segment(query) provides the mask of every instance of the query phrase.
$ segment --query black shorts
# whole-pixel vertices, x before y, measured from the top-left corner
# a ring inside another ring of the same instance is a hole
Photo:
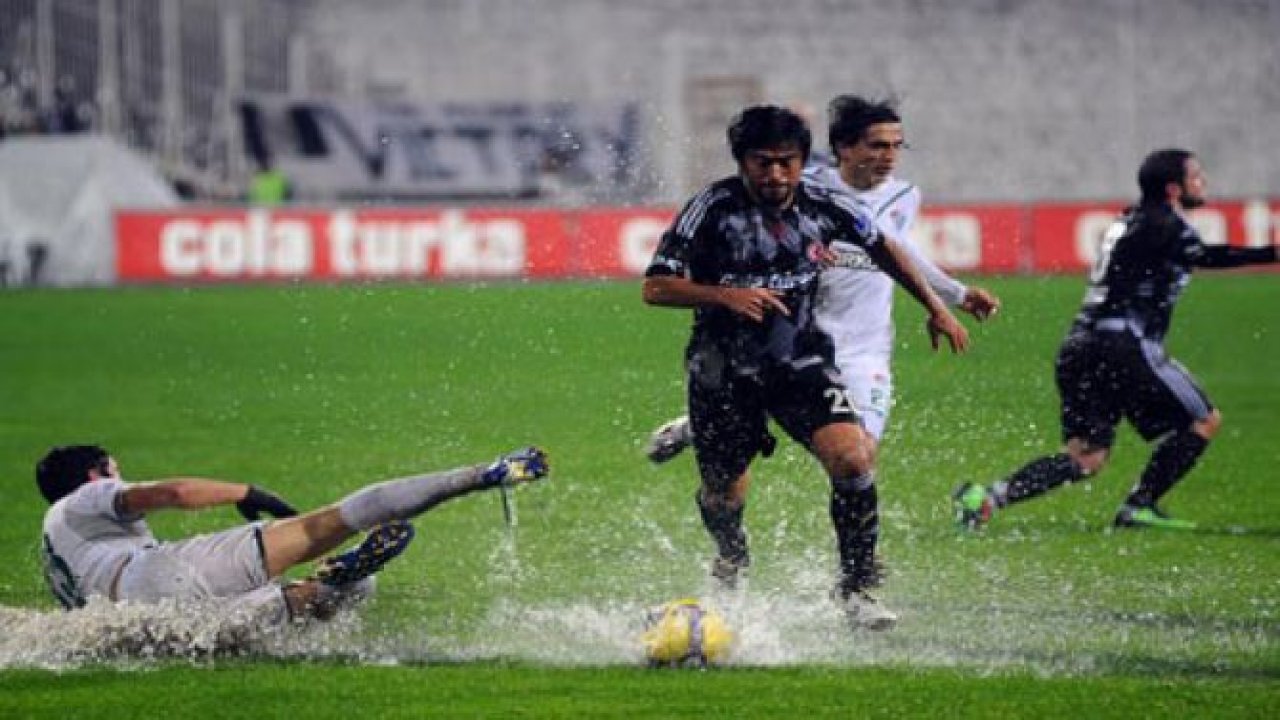
[[[1056,362],[1056,379],[1061,399],[1061,421],[1064,440],[1082,439],[1095,447],[1112,447],[1115,437],[1115,429],[1121,419],[1127,419],[1144,439],[1151,440],[1170,431],[1185,428],[1209,415],[1214,406],[1185,367],[1168,356],[1161,343],[1141,338],[1124,331],[1071,334],[1060,348]]]
[[[777,368],[746,376],[734,375],[729,372],[715,373],[709,378],[691,367],[688,379],[688,405],[695,453],[703,483],[713,488],[724,489],[740,476],[769,440],[767,422],[771,416],[791,438],[811,449],[811,438],[816,430],[832,423],[861,423],[834,366],[819,363],[800,370]]]

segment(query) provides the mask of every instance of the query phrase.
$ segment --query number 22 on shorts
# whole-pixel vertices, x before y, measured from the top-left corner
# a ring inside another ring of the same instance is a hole
[[[823,396],[830,401],[830,412],[834,415],[856,415],[852,402],[848,394],[846,389],[837,387],[828,387],[823,392]]]

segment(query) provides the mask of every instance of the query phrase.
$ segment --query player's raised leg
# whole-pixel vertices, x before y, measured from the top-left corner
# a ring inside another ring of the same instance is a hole
[[[446,501],[482,490],[531,482],[545,477],[550,471],[546,454],[537,448],[529,447],[505,454],[491,464],[471,466],[386,481],[365,487],[332,505],[310,513],[273,522],[263,527],[262,538],[269,576],[277,577],[295,565],[314,560],[330,552],[356,532],[371,530],[382,525],[415,517]],[[381,554],[385,554],[398,543],[407,543],[407,535],[402,525],[391,525],[389,530],[374,533],[369,555],[378,555],[372,551],[384,545]]]

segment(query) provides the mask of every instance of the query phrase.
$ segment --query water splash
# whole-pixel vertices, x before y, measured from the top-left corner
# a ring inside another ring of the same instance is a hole
[[[1119,614],[1059,593],[1055,603],[994,601],[978,605],[952,600],[933,591],[885,593],[886,602],[903,616],[898,629],[880,633],[849,629],[828,594],[829,574],[799,561],[769,585],[752,578],[734,593],[717,592],[708,585],[691,593],[721,610],[737,638],[727,665],[772,667],[793,665],[961,667],[983,672],[1029,671],[1044,675],[1083,674],[1147,668],[1209,675],[1232,671],[1232,658],[1263,656],[1277,647],[1275,626],[1264,621],[1231,623],[1155,613]],[[638,639],[646,610],[670,598],[639,597],[523,602],[517,596],[494,599],[475,622],[446,623],[432,631],[401,617],[398,598],[379,598],[390,605],[362,620],[355,612],[330,622],[267,628],[252,626],[216,607],[115,605],[99,601],[72,613],[0,607],[0,668],[31,667],[57,669],[104,663],[128,669],[171,660],[207,663],[230,657],[332,659],[378,664],[513,660],[551,666],[643,665]]]
[[[356,613],[343,613],[330,622],[278,626],[265,624],[216,602],[139,604],[124,603],[116,604],[95,597],[84,607],[72,612],[31,610],[0,605],[0,669],[23,667],[58,669],[105,662],[125,667],[161,660],[185,660],[201,662],[236,656],[308,657],[363,655],[355,641],[362,635],[362,624]]]

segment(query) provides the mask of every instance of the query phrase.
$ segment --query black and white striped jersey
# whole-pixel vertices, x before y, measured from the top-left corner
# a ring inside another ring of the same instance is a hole
[[[764,287],[781,291],[792,315],[771,314],[764,323],[757,323],[719,307],[696,307],[690,351],[714,345],[736,373],[751,373],[770,363],[805,364],[830,356],[830,339],[813,323],[813,302],[821,266],[820,249],[837,239],[868,246],[882,241],[874,223],[849,195],[802,179],[791,206],[780,210],[761,205],[752,198],[740,177],[734,175],[707,186],[685,205],[661,239],[645,276],[679,275],[698,283],[734,287]]]

